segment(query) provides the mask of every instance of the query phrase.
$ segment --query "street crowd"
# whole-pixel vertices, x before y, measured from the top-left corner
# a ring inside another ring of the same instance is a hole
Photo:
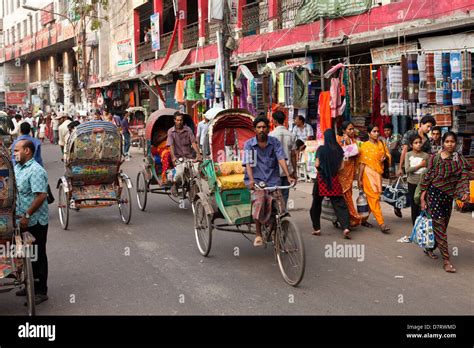
[[[368,222],[368,212],[373,213],[382,233],[389,233],[390,227],[385,223],[381,208],[381,199],[383,178],[396,175],[401,176],[406,174],[411,205],[411,219],[413,223],[422,210],[428,212],[432,219],[436,243],[434,247],[424,250],[425,254],[434,260],[439,257],[433,252],[438,248],[443,261],[443,269],[453,274],[456,270],[450,260],[447,238],[447,229],[452,210],[453,199],[469,200],[469,165],[464,157],[456,151],[457,135],[451,131],[442,134],[433,117],[424,116],[417,128],[402,135],[393,133],[393,126],[387,123],[382,130],[372,124],[368,128],[369,139],[363,142],[357,139],[355,125],[349,121],[343,122],[338,135],[332,128],[324,131],[324,143],[317,148],[315,164],[318,174],[314,183],[310,216],[313,228],[312,235],[321,236],[321,217],[323,197],[329,197],[346,239],[351,239],[350,231],[360,225],[369,228],[374,226]],[[45,139],[60,146],[63,152],[72,131],[80,124],[89,120],[102,120],[114,123],[122,132],[124,139],[124,160],[129,159],[130,137],[127,112],[121,117],[106,111],[102,113],[98,111],[88,116],[71,116],[65,113],[39,113],[34,117],[15,115],[11,132],[14,141],[11,148],[18,191],[16,214],[20,216],[19,224],[23,230],[27,230],[35,237],[38,248],[38,260],[33,263],[34,275],[38,280],[35,300],[37,304],[47,300],[48,260],[46,254],[46,245],[48,229],[48,203],[55,201],[48,185],[48,176],[41,157],[41,146]],[[250,159],[246,158],[242,163],[245,168],[244,181],[252,192],[252,214],[256,223],[256,235],[253,246],[263,246],[261,225],[268,222],[263,211],[269,193],[285,211],[288,203],[289,186],[297,182],[297,159],[305,147],[305,142],[315,138],[313,130],[305,121],[304,116],[297,116],[294,127],[290,130],[285,126],[285,114],[279,111],[272,113],[272,123],[265,115],[260,115],[253,120],[256,136],[245,142],[244,151],[256,154]],[[212,115],[208,112],[198,125],[196,136],[190,128],[183,124],[183,115],[177,112],[174,117],[175,126],[168,130],[166,139],[154,139],[152,143],[152,154],[159,156],[164,164],[167,156],[171,167],[179,157],[201,159],[201,150],[205,150],[207,131]],[[359,191],[365,196],[367,209],[366,214],[354,204],[353,189],[354,180],[358,185]],[[269,186],[287,187],[273,192],[253,191],[254,185],[261,182]],[[417,188],[421,191],[420,205],[413,203]],[[402,214],[400,208],[394,208],[394,213],[401,218]],[[24,289],[17,292],[18,297],[27,295]],[[270,132],[271,122],[275,128]]]

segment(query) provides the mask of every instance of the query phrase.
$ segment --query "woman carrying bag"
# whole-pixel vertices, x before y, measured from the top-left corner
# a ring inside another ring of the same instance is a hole
[[[382,191],[382,175],[384,172],[384,161],[391,160],[390,154],[384,142],[379,139],[380,133],[378,126],[368,125],[369,140],[363,143],[360,150],[359,164],[360,162],[358,182],[359,190],[365,192],[370,210],[376,219],[383,233],[388,233],[391,229],[385,224],[380,204],[380,200]],[[363,222],[362,225],[368,227],[373,227],[369,222]]]
[[[344,238],[351,239],[349,235],[350,231],[349,226],[350,228],[349,212],[343,196],[343,191],[338,178],[338,173],[343,167],[343,161],[344,153],[341,147],[337,142],[335,133],[333,129],[327,129],[324,133],[324,144],[318,148],[316,155],[315,165],[318,171],[317,178],[313,188],[313,202],[310,210],[310,214],[314,230],[313,235],[320,235],[321,231],[320,222],[323,197],[329,197],[334,209],[339,222],[342,225]]]
[[[462,155],[456,152],[457,136],[452,132],[448,132],[443,135],[442,140],[443,150],[438,154],[430,158],[428,169],[422,180],[420,185],[421,191],[421,209],[426,211],[431,218],[435,237],[435,244],[434,248],[428,251],[427,255],[434,259],[439,258],[431,252],[438,247],[440,251],[444,261],[443,269],[447,272],[455,274],[456,270],[450,261],[447,239],[447,229],[452,211],[453,199],[459,198],[464,202],[469,201],[469,177],[470,165]]]

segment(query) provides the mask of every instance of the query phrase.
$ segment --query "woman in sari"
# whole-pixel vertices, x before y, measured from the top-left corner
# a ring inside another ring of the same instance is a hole
[[[349,210],[350,220],[350,225],[352,228],[361,224],[361,218],[358,214],[354,204],[352,196],[353,192],[353,182],[355,178],[358,155],[351,157],[344,157],[343,168],[338,174],[339,179],[347,206]],[[355,130],[353,123],[349,121],[344,121],[342,124],[342,129],[343,135],[338,138],[338,142],[342,147],[353,144],[356,144],[355,134],[354,130]]]
[[[169,147],[167,144],[167,134],[159,136],[158,135],[153,139],[153,143],[151,147],[151,153],[154,158],[156,164],[161,163],[162,167],[162,173],[161,171],[162,180],[162,184],[167,183],[166,171],[172,167],[171,154]]]
[[[455,274],[456,270],[450,261],[447,239],[447,229],[452,210],[453,199],[460,199],[464,202],[469,201],[469,177],[470,165],[462,155],[456,152],[457,137],[455,133],[451,132],[447,132],[443,136],[442,140],[443,150],[439,153],[431,157],[428,166],[428,170],[421,182],[421,209],[427,211],[431,218],[435,237],[435,245],[433,249],[425,250],[425,254],[434,259],[438,258],[432,251],[438,247],[444,261],[443,269],[447,272]]]
[[[368,205],[383,233],[388,233],[390,228],[385,224],[380,204],[380,199],[382,191],[382,175],[384,171],[383,163],[387,158],[391,160],[390,154],[384,142],[379,139],[380,133],[378,126],[370,125],[368,126],[369,140],[363,143],[360,149],[360,156],[359,160],[360,164],[358,182],[359,190],[364,192],[367,197]],[[366,221],[361,224],[367,227],[372,227],[372,225]]]

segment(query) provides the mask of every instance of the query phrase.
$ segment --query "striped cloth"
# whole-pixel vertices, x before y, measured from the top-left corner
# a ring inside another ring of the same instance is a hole
[[[401,58],[402,81],[402,100],[407,101],[408,99],[408,82],[409,84],[408,77],[408,66],[407,57],[403,55]]]
[[[417,57],[417,63],[419,74],[419,90],[418,97],[419,103],[424,104],[428,103],[427,94],[427,80],[426,71],[426,58],[425,54],[419,54]]]
[[[418,103],[419,81],[419,75],[417,62],[418,54],[409,54],[407,58],[408,80],[408,101],[414,103]]]
[[[462,81],[461,92],[462,98],[462,105],[471,105],[471,98],[470,98],[472,86],[472,61],[471,52],[465,51],[461,53]]]
[[[427,98],[427,103],[430,104],[436,104],[436,81],[434,71],[434,54],[432,53],[427,53],[426,56],[425,64],[426,76]]]
[[[452,105],[452,101],[451,78],[450,57],[450,53],[442,53],[442,63],[443,85],[443,105],[447,106]]]
[[[442,54],[441,52],[437,52],[435,53],[434,54],[434,75],[436,82],[436,104],[441,105],[443,105],[443,77],[442,58]]]
[[[401,66],[390,66],[388,69],[388,104],[388,114],[393,115],[403,115],[402,85],[402,70]]]
[[[462,84],[461,59],[461,52],[451,52],[450,57],[451,84],[452,94],[452,105],[462,105],[462,94],[461,90]]]

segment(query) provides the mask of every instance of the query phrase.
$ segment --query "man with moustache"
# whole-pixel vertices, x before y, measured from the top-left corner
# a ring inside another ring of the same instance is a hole
[[[287,158],[280,142],[275,137],[269,136],[269,121],[266,117],[259,116],[253,122],[256,132],[256,136],[248,140],[244,146],[244,159],[242,163],[246,168],[244,179],[245,183],[252,192],[252,214],[256,223],[256,237],[254,241],[254,246],[261,246],[264,244],[261,232],[261,226],[270,222],[270,215],[272,204],[272,200],[275,199],[281,212],[285,212],[285,206],[282,195],[280,190],[271,191],[261,190],[254,190],[255,184],[265,183],[267,187],[280,186],[280,165],[283,170],[284,175],[287,177],[290,184],[294,184],[297,181],[290,175],[286,161]]]

